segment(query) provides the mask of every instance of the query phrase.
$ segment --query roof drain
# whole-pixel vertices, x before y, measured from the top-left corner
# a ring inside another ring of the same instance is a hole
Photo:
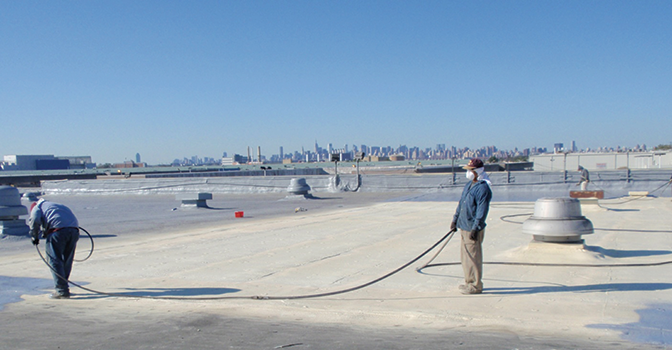
[[[561,243],[582,243],[581,235],[590,234],[594,233],[592,222],[584,217],[581,212],[581,207],[578,199],[570,198],[541,198],[536,201],[535,205],[534,214],[523,223],[522,232],[525,234],[532,234],[535,241]]]

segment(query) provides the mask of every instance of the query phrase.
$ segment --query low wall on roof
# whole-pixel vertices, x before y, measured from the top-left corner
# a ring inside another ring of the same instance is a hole
[[[451,198],[458,197],[467,181],[463,174],[430,174],[384,175],[380,174],[362,175],[359,188],[356,175],[341,174],[337,179],[334,175],[288,176],[193,177],[138,178],[93,180],[42,181],[42,191],[46,194],[114,194],[129,193],[134,194],[199,192],[222,193],[286,193],[293,178],[305,178],[312,192],[343,192],[347,191],[372,192],[388,192],[392,191],[407,192],[430,193],[447,196]],[[495,199],[508,201],[523,200],[531,200],[542,197],[569,197],[569,191],[577,190],[579,174],[548,173],[538,172],[498,172],[489,174]],[[607,198],[624,196],[633,191],[643,191],[659,196],[670,196],[669,183],[669,176],[666,172],[643,171],[627,175],[621,172],[611,172],[591,173],[591,181],[588,190],[603,190]]]

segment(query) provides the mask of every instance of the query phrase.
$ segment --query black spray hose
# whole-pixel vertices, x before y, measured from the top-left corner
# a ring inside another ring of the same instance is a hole
[[[79,260],[73,260],[76,262],[83,262],[89,259],[91,256],[94,250],[94,241],[92,235],[85,229],[81,227],[78,227],[80,231],[84,231],[88,236],[90,240],[91,244],[91,248],[86,258]]]
[[[608,203],[611,205],[619,205],[623,204],[642,199],[642,198],[646,198],[648,196],[635,196],[635,197],[628,199],[618,203]],[[648,191],[650,195],[660,190],[664,190],[664,189],[672,184],[672,180],[670,180],[655,189],[651,191]],[[599,204],[598,200],[598,205],[603,208],[606,209],[610,209]]]
[[[421,254],[412,260],[393,271],[381,277],[361,285],[337,291],[307,295],[280,297],[261,297],[257,296],[252,298],[256,299],[275,300],[281,299],[283,300],[292,299],[298,299],[322,297],[346,293],[367,287],[383,280],[401,271],[426,255],[443,241],[452,235],[456,230],[451,230],[433,245]]]
[[[500,216],[500,220],[511,223],[522,224],[522,222],[513,221],[507,219],[510,218],[524,216],[532,216],[534,213],[523,213],[521,214],[515,214]],[[608,203],[611,205],[619,205],[646,198],[646,196],[636,196],[636,197],[624,200],[624,201],[616,203]],[[671,185],[672,184],[672,180],[671,180],[651,191],[648,192],[652,194]],[[598,200],[598,205],[600,207],[604,209],[610,210],[611,209],[603,206],[599,203],[600,202],[605,200]]]
[[[449,236],[448,238],[441,247],[429,261],[422,266],[416,269],[417,272],[421,272],[421,270],[429,266],[430,266],[431,262],[435,260],[435,259],[443,250],[452,238],[453,234],[458,230],[454,229],[449,232]]]
[[[445,240],[443,245],[427,263],[415,270],[422,274],[424,269],[429,267],[461,265],[457,262],[430,264],[442,251],[451,239],[456,230],[451,230],[433,245],[417,257],[393,271],[383,276],[369,282],[353,287],[336,291],[323,293],[289,296],[235,296],[213,297],[163,297],[123,294],[124,293],[108,293],[86,288],[59,275],[43,256],[37,245],[36,246],[37,251],[44,263],[53,271],[56,276],[81,289],[96,294],[117,297],[172,300],[213,300],[236,299],[271,300],[283,300],[315,298],[342,294],[358,290],[367,287],[383,280],[403,270],[423,257]],[[542,263],[506,262],[484,262],[484,264],[493,265],[528,266],[563,267],[645,267],[658,266],[672,264],[672,260],[653,263],[611,264],[564,264]],[[530,213],[521,214],[507,215],[500,218],[504,221],[520,224],[519,222],[510,221],[503,219],[509,217],[526,216],[533,215]],[[89,255],[81,261],[87,260],[93,252],[93,238],[86,230],[80,227],[88,235],[91,240],[92,246]],[[657,191],[666,186],[670,185],[670,181],[655,189],[653,192]]]
[[[330,292],[302,295],[286,296],[233,296],[211,297],[162,297],[139,295],[135,295],[119,293],[108,293],[84,287],[61,276],[55,270],[44,257],[38,246],[36,245],[37,252],[45,263],[54,273],[58,277],[66,281],[76,287],[95,294],[118,297],[150,299],[169,300],[213,300],[236,299],[271,300],[283,300],[300,299],[315,298],[342,294],[358,290],[370,286],[383,280],[403,270],[423,257],[445,240],[452,235],[455,231],[451,230],[438,241],[418,256],[402,266],[383,276],[366,283],[353,287],[336,291]]]
[[[485,262],[482,264],[495,265],[524,266],[563,267],[643,267],[648,267],[672,264],[672,260],[668,261],[649,263],[610,264],[581,264],[561,263],[537,263],[515,262]],[[415,270],[423,274],[422,270],[429,267],[448,266],[461,265],[461,262],[455,262],[432,264],[431,263],[441,252],[443,250],[450,239],[444,243],[444,244],[430,260],[426,264]],[[533,213],[524,213],[520,214],[513,214],[501,216],[500,220],[511,223],[518,224],[522,224],[522,222],[507,220],[510,218],[533,215]],[[666,186],[670,185],[671,181],[667,182],[649,193],[655,192]],[[625,202],[616,204],[622,204],[627,202]]]
[[[46,259],[40,250],[38,245],[35,245],[37,251],[39,255],[42,260],[51,270],[57,277],[68,282],[69,284],[81,289],[95,294],[116,297],[138,298],[143,299],[166,299],[189,300],[197,300],[214,299],[218,298],[192,298],[170,297],[155,297],[151,296],[135,295],[119,293],[112,293],[104,292],[88,288],[76,283],[71,281],[64,277],[60,275]],[[222,297],[221,299],[250,299],[250,297]]]
[[[538,263],[516,262],[482,262],[486,265],[498,265],[521,266],[546,267],[585,267],[589,268],[618,267],[648,267],[672,264],[672,260],[649,263],[635,263],[613,264],[583,264],[561,263]],[[416,269],[416,272],[423,273],[423,269],[431,267],[461,265],[461,262],[455,262],[431,264],[431,263],[441,252],[443,250],[450,239],[450,237],[431,259],[424,265]],[[531,215],[529,214],[520,214],[523,215]]]

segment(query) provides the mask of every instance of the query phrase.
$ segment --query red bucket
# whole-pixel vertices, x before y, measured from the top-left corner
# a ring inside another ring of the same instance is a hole
[[[238,218],[243,218],[244,216],[244,212],[242,211],[239,211],[235,212],[235,217]]]

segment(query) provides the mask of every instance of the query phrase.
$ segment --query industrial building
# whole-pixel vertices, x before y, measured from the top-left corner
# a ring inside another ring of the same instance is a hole
[[[95,168],[95,163],[92,163],[90,156],[76,156],[56,157],[53,155],[5,155],[2,164],[2,170],[30,171],[33,170],[57,170],[80,169],[88,169]]]
[[[668,169],[672,168],[672,151],[651,151],[649,152],[622,152],[600,153],[587,153],[561,152],[546,154],[531,155],[529,159],[534,165],[534,171],[576,171],[579,165],[590,170],[608,170],[631,169]]]

